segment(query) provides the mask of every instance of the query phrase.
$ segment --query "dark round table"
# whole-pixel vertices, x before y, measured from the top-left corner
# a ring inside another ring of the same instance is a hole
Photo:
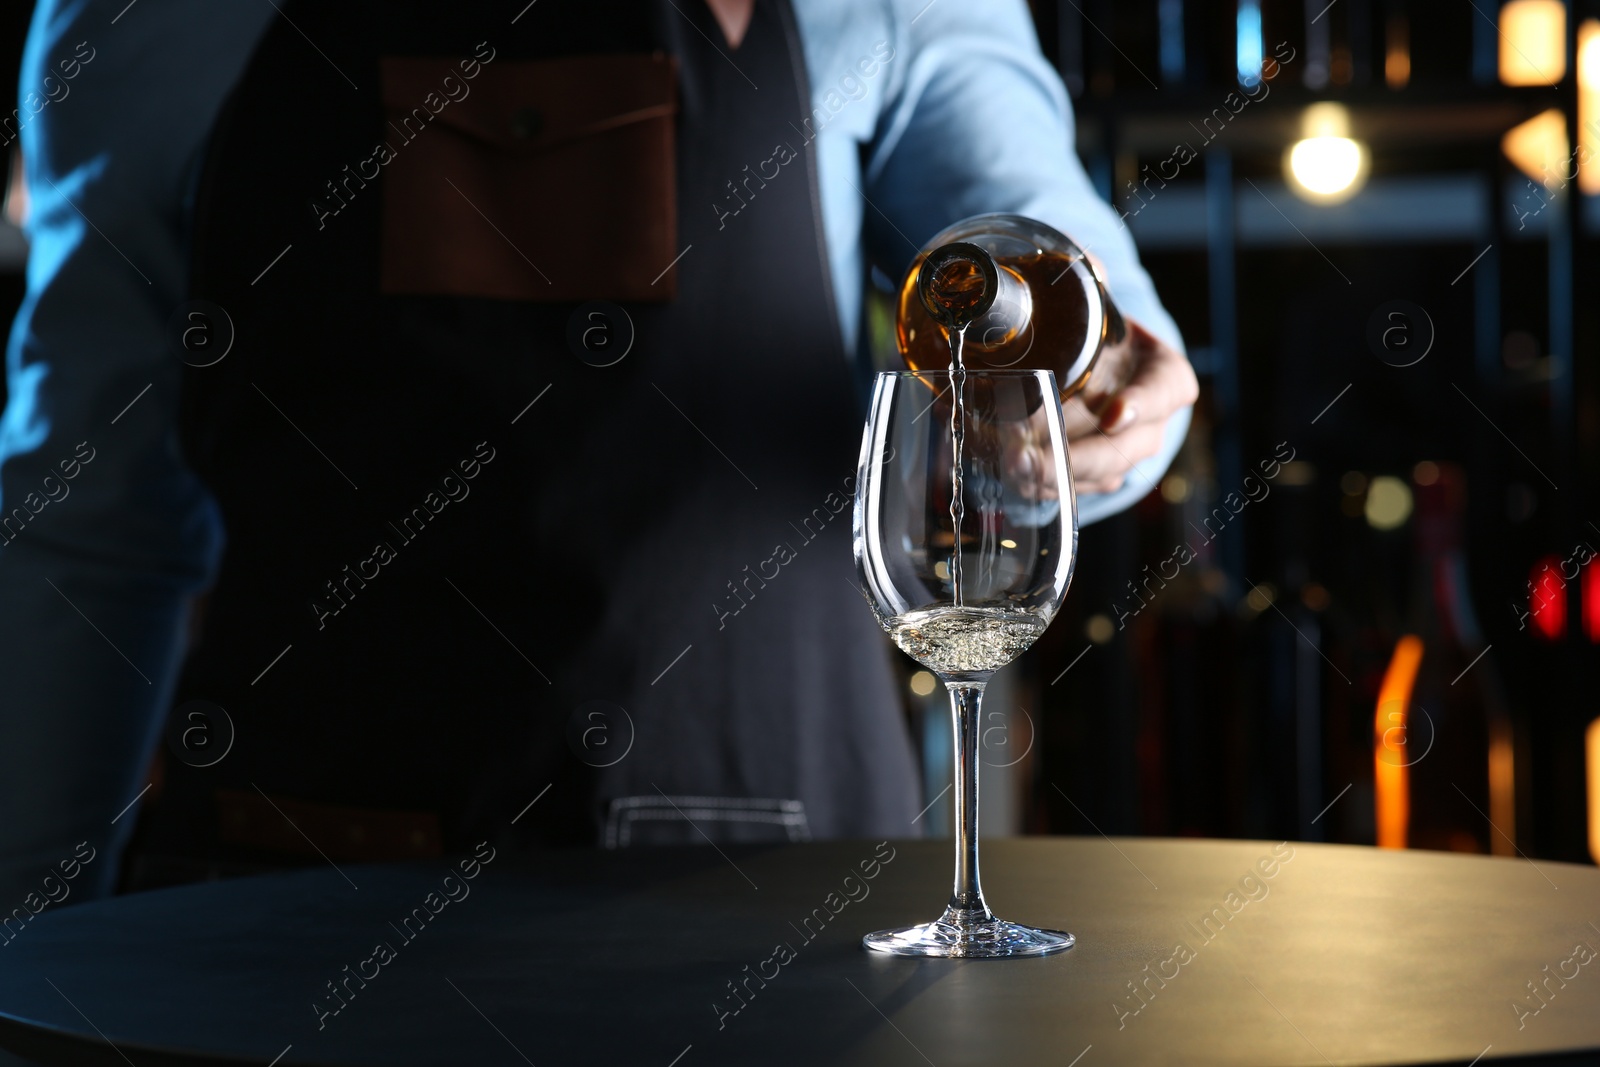
[[[502,853],[468,871],[447,864],[332,868],[182,887],[44,911],[0,951],[0,1045],[45,1064],[156,1067],[169,1064],[406,1065],[881,1065],[1326,1064],[1600,1062],[1600,870],[1574,865],[1340,846],[1180,840],[1051,838],[990,841],[983,853],[990,904],[1006,918],[1074,931],[1078,946],[1048,959],[986,961],[913,960],[869,955],[858,946],[864,931],[933,918],[948,892],[951,858],[948,842],[840,842],[767,848],[558,853],[531,864]]]

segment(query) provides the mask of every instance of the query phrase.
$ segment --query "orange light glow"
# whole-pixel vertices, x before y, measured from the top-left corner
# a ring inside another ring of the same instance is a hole
[[[1588,801],[1588,837],[1590,853],[1596,863],[1600,863],[1600,717],[1589,723],[1586,734]]]
[[[1508,718],[1501,716],[1492,717],[1489,726],[1488,772],[1490,816],[1493,823],[1489,839],[1491,855],[1516,855],[1515,758],[1514,731]]]
[[[1566,5],[1559,0],[1510,0],[1501,9],[1499,15],[1499,71],[1501,80],[1505,85],[1522,86],[1555,85],[1561,81],[1566,72],[1565,38]]]
[[[1577,51],[1578,94],[1577,109],[1579,148],[1577,164],[1579,190],[1586,195],[1600,194],[1600,135],[1596,131],[1600,126],[1600,20],[1590,18],[1583,21],[1578,28]]]
[[[1411,64],[1408,38],[1409,34],[1409,26],[1405,15],[1394,15],[1389,19],[1385,60],[1385,77],[1387,86],[1392,89],[1404,89],[1409,82],[1411,71]]]
[[[1409,753],[1407,731],[1410,699],[1423,654],[1423,642],[1415,635],[1404,635],[1398,642],[1381,684],[1374,723],[1375,810],[1378,848],[1406,848],[1409,821]]]
[[[1560,188],[1571,175],[1570,150],[1566,132],[1566,117],[1559,108],[1550,108],[1510,129],[1502,136],[1502,150],[1509,160],[1530,179],[1541,183],[1548,189]]]

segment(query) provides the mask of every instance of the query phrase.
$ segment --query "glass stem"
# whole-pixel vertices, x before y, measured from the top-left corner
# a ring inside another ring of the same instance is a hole
[[[946,917],[970,922],[993,920],[993,915],[984,902],[980,883],[978,843],[979,823],[978,761],[981,732],[981,702],[986,682],[946,682],[951,697],[955,760],[954,772],[956,857],[953,894]]]

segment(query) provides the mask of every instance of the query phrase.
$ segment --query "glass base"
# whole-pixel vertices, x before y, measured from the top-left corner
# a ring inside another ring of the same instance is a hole
[[[1075,943],[1075,936],[1066,932],[1034,928],[1001,920],[992,916],[977,918],[950,907],[939,920],[919,925],[870,933],[861,942],[867,950],[897,955],[950,958],[993,958],[1045,956],[1071,948]]]

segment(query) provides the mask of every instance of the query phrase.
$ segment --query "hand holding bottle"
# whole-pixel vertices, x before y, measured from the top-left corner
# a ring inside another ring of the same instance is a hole
[[[971,369],[1052,369],[1061,391],[1074,485],[1079,493],[1105,493],[1120,488],[1135,464],[1160,452],[1167,420],[1198,397],[1197,378],[1184,355],[1120,313],[1111,299],[1100,263],[1066,236],[1040,222],[1015,215],[990,214],[964,220],[934,236],[908,269],[899,291],[896,324],[898,347],[911,369],[944,367],[950,360],[949,334],[928,308],[916,286],[925,262],[941,262],[948,299],[959,299],[974,281],[987,296],[984,311],[965,330],[964,364]],[[1034,457],[1025,443],[1005,443],[1019,463]]]
[[[1075,486],[1079,493],[1104,493],[1120,489],[1134,464],[1159,453],[1167,420],[1198,397],[1198,383],[1192,367],[1182,353],[1161,341],[1137,322],[1129,319],[1127,335],[1119,344],[1106,344],[1085,387],[1062,405]]]

